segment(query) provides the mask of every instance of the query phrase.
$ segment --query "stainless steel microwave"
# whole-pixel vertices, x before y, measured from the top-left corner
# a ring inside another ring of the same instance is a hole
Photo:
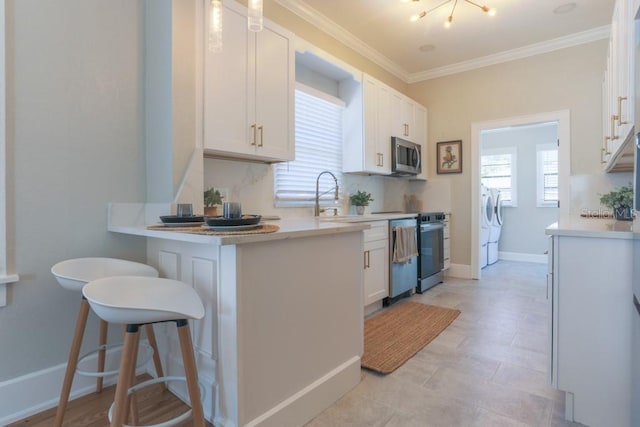
[[[392,151],[392,175],[397,176],[409,176],[421,174],[421,145],[396,137],[391,137]]]

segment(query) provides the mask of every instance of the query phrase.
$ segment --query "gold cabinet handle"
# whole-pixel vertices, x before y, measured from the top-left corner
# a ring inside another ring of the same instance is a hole
[[[619,136],[615,134],[615,124],[618,119],[618,116],[616,115],[612,115],[611,118],[611,133],[610,140],[615,140],[619,138]]]
[[[252,146],[256,146],[257,140],[257,129],[256,124],[252,124],[254,125],[251,125],[252,135],[252,140],[251,144]]]
[[[618,114],[617,116],[618,126],[621,126],[628,123],[627,121],[622,121],[622,102],[627,100],[627,97],[619,96],[618,97]]]
[[[260,132],[260,137],[258,146],[261,147],[263,146],[263,141],[264,135],[263,126],[259,126],[258,128],[259,134]]]

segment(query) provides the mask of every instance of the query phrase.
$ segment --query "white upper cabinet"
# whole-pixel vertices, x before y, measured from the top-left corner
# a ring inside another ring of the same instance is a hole
[[[415,137],[416,133],[415,124],[415,109],[417,104],[400,93],[395,93],[392,97],[392,112],[391,116],[392,124],[392,135],[413,142],[417,142]]]
[[[364,74],[361,83],[344,86],[341,90],[348,100],[344,118],[345,125],[343,159],[343,172],[388,175],[392,173],[391,156],[391,137],[396,136],[422,145],[423,173],[416,178],[426,180],[426,109],[390,87],[368,75]]]
[[[272,162],[294,160],[294,101],[295,67],[292,33],[266,20],[262,31],[256,33],[248,31],[246,9],[234,3],[224,3],[223,51],[216,53],[205,50],[204,89],[204,153],[216,156]]]
[[[626,147],[632,135],[635,117],[634,86],[635,88],[634,69],[635,65],[633,59],[635,55],[634,33],[635,29],[635,13],[633,13],[633,0],[616,0],[612,20],[609,48],[607,59],[607,68],[604,75],[602,108],[603,120],[603,133],[602,162],[606,171],[622,170],[629,163],[625,159]]]

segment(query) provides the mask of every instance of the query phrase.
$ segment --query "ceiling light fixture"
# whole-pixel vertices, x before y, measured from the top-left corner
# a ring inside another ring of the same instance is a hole
[[[222,39],[223,17],[223,13],[221,0],[210,0],[209,9],[209,25],[208,46],[208,50],[212,52],[222,52]]]
[[[410,19],[413,22],[417,21],[432,12],[441,7],[453,2],[453,6],[450,13],[445,22],[444,25],[447,29],[450,27],[453,21],[453,17],[457,4],[459,0],[446,0],[438,5],[428,10],[424,11],[412,16]],[[477,7],[490,16],[495,16],[496,10],[485,5],[481,5],[474,2],[470,0],[463,0],[465,2]],[[411,0],[414,2],[421,1],[419,0]],[[405,0],[403,0],[403,2],[408,2]]]
[[[260,32],[263,28],[263,0],[248,0],[248,29],[255,32]]]

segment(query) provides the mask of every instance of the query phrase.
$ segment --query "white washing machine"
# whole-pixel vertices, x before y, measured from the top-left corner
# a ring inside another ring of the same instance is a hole
[[[481,209],[480,218],[481,216],[480,224],[481,228],[480,233],[479,263],[481,268],[487,267],[488,259],[488,245],[493,218],[495,210],[492,195],[488,188],[481,184]]]
[[[499,247],[499,241],[503,222],[502,209],[502,202],[501,194],[499,189],[489,189],[493,199],[494,205],[494,212],[490,229],[488,245],[487,262],[491,265],[498,261]]]

